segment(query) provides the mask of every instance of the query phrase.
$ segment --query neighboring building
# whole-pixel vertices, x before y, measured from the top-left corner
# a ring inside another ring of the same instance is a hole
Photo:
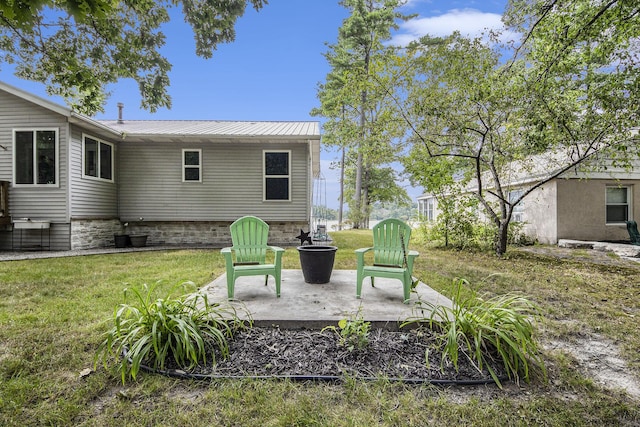
[[[276,244],[294,244],[300,229],[309,229],[311,213],[313,178],[319,174],[320,133],[318,122],[154,121],[99,121],[74,112],[69,109],[0,82],[0,182],[2,210],[0,216],[0,250],[32,245],[43,245],[58,250],[79,249],[112,246],[115,232],[147,233],[149,244],[201,244],[222,246],[230,243],[229,224],[243,215],[256,215],[270,224],[270,239]]]
[[[636,162],[634,168],[630,171],[610,166],[604,172],[586,172],[579,169],[573,169],[546,183],[525,197],[521,203],[514,208],[512,222],[523,222],[523,233],[541,243],[556,244],[559,239],[569,239],[593,241],[616,241],[629,239],[625,221],[637,219],[640,208],[640,163]],[[544,177],[544,172],[534,171],[513,173],[514,178],[504,185],[509,188],[509,199],[513,201],[518,199],[522,193]],[[418,199],[419,212],[424,219],[435,220],[439,214],[437,197],[431,194],[423,194]],[[468,191],[473,191],[474,187],[469,187]]]

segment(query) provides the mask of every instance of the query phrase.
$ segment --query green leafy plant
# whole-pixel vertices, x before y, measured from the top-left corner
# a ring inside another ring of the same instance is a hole
[[[463,279],[457,279],[453,285],[453,307],[420,302],[422,313],[430,313],[425,317],[417,317],[404,322],[402,326],[414,323],[426,323],[434,330],[439,332],[442,343],[442,367],[448,359],[457,369],[460,353],[466,354],[479,370],[486,368],[498,386],[502,385],[490,361],[497,357],[501,360],[509,378],[517,382],[521,378],[529,382],[531,366],[537,366],[546,378],[546,372],[538,344],[535,339],[532,318],[538,314],[537,307],[530,301],[520,295],[508,294],[484,299],[471,290],[470,296],[462,297],[463,286],[469,283]]]
[[[215,354],[206,348],[207,343],[213,343],[223,357],[228,357],[228,341],[238,329],[244,328],[245,324],[238,318],[236,310],[232,307],[209,302],[206,294],[200,290],[180,296],[174,297],[174,291],[179,287],[183,289],[196,286],[191,282],[185,282],[172,287],[163,298],[155,298],[160,281],[151,286],[144,284],[141,288],[133,287],[124,289],[125,302],[129,294],[135,299],[133,303],[122,303],[116,307],[113,319],[114,326],[104,334],[104,339],[98,348],[94,364],[102,361],[106,368],[112,356],[117,360],[117,367],[124,383],[128,375],[134,380],[142,364],[146,364],[156,369],[164,369],[168,360],[172,360],[182,368],[189,369],[199,364],[208,364],[207,353],[211,355],[215,364]]]
[[[331,330],[337,333],[340,337],[339,344],[344,347],[350,352],[364,349],[368,344],[371,324],[363,319],[361,308],[359,308],[357,314],[348,318],[342,319],[338,323],[338,327],[332,326],[327,326],[321,330]]]

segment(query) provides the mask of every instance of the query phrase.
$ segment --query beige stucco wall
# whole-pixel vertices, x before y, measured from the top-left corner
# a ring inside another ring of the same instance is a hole
[[[632,187],[632,205],[631,218],[637,219],[640,214],[640,180],[627,180],[623,181],[603,180],[559,179],[557,183],[558,193],[558,239],[595,240],[628,240],[629,236],[625,224],[606,225],[605,220],[606,206],[605,201],[606,185],[623,185]]]
[[[553,244],[557,243],[558,218],[557,211],[558,207],[557,198],[557,186],[555,181],[552,181],[535,190],[524,199],[523,203],[524,207],[523,220],[525,223],[523,230],[524,234],[543,244]]]

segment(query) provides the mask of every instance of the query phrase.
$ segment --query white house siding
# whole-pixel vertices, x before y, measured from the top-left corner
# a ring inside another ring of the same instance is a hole
[[[132,222],[142,217],[146,221],[232,221],[243,215],[255,215],[267,221],[309,221],[308,205],[310,200],[308,168],[309,160],[308,143],[249,143],[245,142],[223,143],[217,142],[201,143],[147,143],[129,142],[125,140],[117,150],[118,174],[119,213],[121,220]],[[263,149],[276,150],[291,150],[291,201],[263,201]],[[182,149],[202,149],[202,182],[182,182]]]
[[[59,145],[57,169],[58,173],[58,183],[57,187],[37,188],[17,187],[9,186],[9,210],[13,219],[20,218],[42,219],[49,220],[53,223],[51,230],[51,245],[53,249],[69,249],[69,215],[67,199],[68,179],[67,173],[68,155],[68,126],[66,118],[61,115],[0,90],[0,144],[7,149],[0,148],[0,180],[5,180],[13,183],[13,129],[46,128],[54,128],[58,130],[58,141]],[[40,244],[39,232],[30,231],[23,231],[23,244]],[[14,237],[14,244],[19,241],[18,232],[0,234],[2,247],[10,247],[10,238]],[[33,242],[27,240],[36,234]]]
[[[596,179],[587,180],[573,179],[557,179],[558,191],[558,239],[595,240],[628,240],[629,236],[625,224],[605,225],[606,211],[605,195],[607,185],[615,186],[619,185],[632,186],[633,190],[632,199],[632,214],[637,219],[640,215],[640,180],[625,180],[621,181]]]

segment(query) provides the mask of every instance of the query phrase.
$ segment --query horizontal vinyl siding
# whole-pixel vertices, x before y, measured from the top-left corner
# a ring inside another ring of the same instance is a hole
[[[243,215],[256,215],[266,220],[303,221],[308,219],[307,205],[308,199],[308,145],[304,143],[263,144],[255,143],[239,143],[235,144],[221,143],[184,144],[166,143],[128,143],[124,141],[119,147],[117,158],[120,216],[124,220],[133,220],[141,217],[149,221],[169,221],[173,220],[196,221],[232,221]],[[263,168],[262,163],[263,149],[276,150],[291,150],[291,186],[292,200],[288,202],[263,202]],[[202,183],[182,183],[182,148],[187,149],[202,149]]]
[[[99,137],[74,126],[72,127],[71,150],[71,159],[70,178],[73,190],[70,196],[71,202],[71,218],[103,218],[116,217],[118,213],[117,200],[117,186],[116,182],[110,182],[87,178],[83,178],[82,163],[82,137],[83,133],[87,135],[106,142],[114,143],[114,150],[117,150],[116,144],[112,141]],[[116,170],[118,167],[117,161],[114,166]],[[114,161],[116,156],[114,151]]]
[[[28,217],[34,219],[46,219],[55,222],[68,222],[67,196],[68,181],[67,176],[68,148],[67,121],[65,117],[41,107],[4,92],[0,91],[0,145],[5,146],[6,150],[0,148],[0,180],[13,181],[12,161],[13,149],[13,129],[48,128],[56,128],[58,132],[58,142],[59,146],[58,157],[58,186],[54,188],[34,188],[22,187],[18,188],[11,186],[9,190],[9,210],[13,218],[19,218]]]

